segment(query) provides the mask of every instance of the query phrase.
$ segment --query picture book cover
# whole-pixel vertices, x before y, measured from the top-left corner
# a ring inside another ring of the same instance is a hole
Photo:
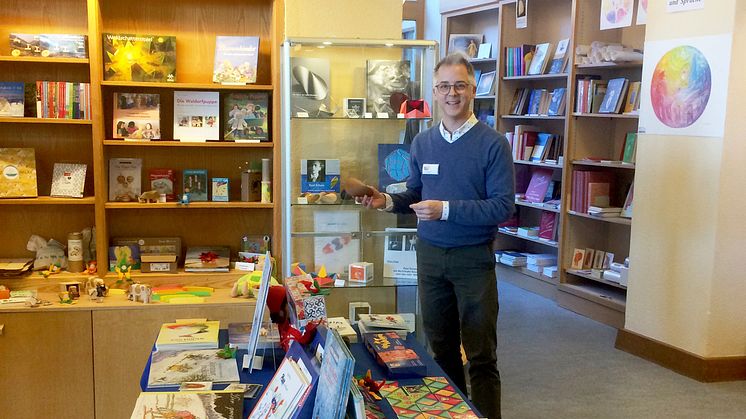
[[[529,101],[529,105],[527,115],[540,115],[540,106],[542,98],[546,91],[545,89],[532,89]]]
[[[377,362],[386,368],[388,378],[393,378],[405,376],[425,376],[427,373],[427,369],[415,351],[407,347],[403,339],[394,332],[376,332],[372,333],[366,333],[362,336],[366,347],[371,354],[375,357]]]
[[[567,49],[569,45],[569,38],[567,38],[559,41],[552,60],[550,66],[548,73],[551,74],[556,74],[563,73],[567,64],[568,60]]]
[[[311,380],[311,376],[307,369],[300,367],[298,362],[289,357],[284,357],[271,380],[267,385],[263,394],[262,394],[248,417],[252,419],[287,418],[291,418],[296,412],[299,403],[310,386]]]
[[[585,249],[581,249],[577,248],[574,251],[572,260],[571,265],[571,269],[579,270],[583,269],[583,264],[585,257]]]
[[[186,272],[228,272],[230,264],[230,248],[221,246],[210,246],[208,247],[188,247],[186,253],[184,267]]]
[[[182,186],[182,191],[189,194],[190,201],[195,201],[199,202],[208,201],[208,175],[207,170],[201,169],[186,169],[183,171]]]
[[[349,268],[349,264],[360,260],[360,240],[352,238],[351,233],[360,231],[360,212],[356,210],[340,210],[336,211],[314,211],[314,231],[321,232],[339,232],[339,235],[334,236],[314,237],[314,266],[318,269],[324,264],[328,273],[335,273],[344,276]]]
[[[212,349],[205,350],[165,351],[157,351],[152,353],[150,371],[148,378],[148,387],[153,388],[171,386],[175,386],[187,381],[207,381],[217,383],[240,382],[237,362],[234,358],[224,359],[217,356],[218,350]]]
[[[176,185],[175,171],[173,169],[163,168],[154,168],[149,170],[148,176],[150,184],[150,190],[157,190],[161,194],[165,194],[167,203],[176,201],[175,185]]]
[[[347,319],[343,317],[331,317],[326,319],[327,327],[331,329],[336,330],[343,339],[348,339],[352,343],[357,343],[357,333],[352,327]]]
[[[417,258],[416,254],[417,236],[416,228],[393,228],[389,227],[384,230],[387,232],[384,248],[383,278],[395,278],[401,280],[417,280]]]
[[[160,127],[160,94],[132,93],[114,93],[113,120],[113,138],[118,139],[147,140],[161,138]]]
[[[329,192],[340,192],[340,159],[302,159],[300,165],[301,193],[310,192],[310,193]]]
[[[271,250],[271,235],[251,234],[247,234],[249,235],[244,235],[241,239],[240,249],[242,252],[259,253],[264,253]]]
[[[410,144],[378,144],[379,191],[385,191],[388,186],[395,183],[406,182],[410,174]]]
[[[316,418],[343,419],[345,414],[355,362],[354,358],[347,346],[337,331],[328,328],[326,335],[326,341],[324,346],[323,359],[321,364],[317,386],[317,391],[312,416]]]
[[[376,331],[376,329],[391,330],[405,330],[409,331],[409,327],[404,318],[398,314],[361,314],[359,316],[359,321],[363,323],[368,331]]]
[[[552,91],[550,103],[548,109],[548,115],[553,116],[561,116],[565,114],[566,92],[566,88],[557,88]]]
[[[633,82],[629,84],[629,92],[627,98],[625,102],[624,113],[634,113],[639,111],[640,101],[640,95],[641,82]]]
[[[54,163],[52,182],[50,195],[56,197],[63,197],[82,198],[85,184],[87,164],[61,163]]]
[[[268,322],[264,322],[259,333],[259,340],[257,346],[258,349],[280,348],[280,335],[277,326]],[[228,327],[229,343],[241,347],[245,347],[249,343],[252,327],[252,323],[229,323]]]
[[[9,38],[11,54],[13,56],[41,56],[41,47],[40,34],[9,33]]]
[[[628,82],[627,78],[616,78],[608,81],[606,92],[598,112],[601,113],[618,113],[620,109],[622,101],[624,98],[626,93]]]
[[[141,269],[141,258],[140,249],[136,239],[117,239],[112,241],[112,245],[109,248],[108,258],[109,262],[109,271],[115,271],[115,267],[121,267],[128,266],[132,269]]]
[[[204,142],[207,140],[219,140],[219,92],[181,91],[174,91],[174,138],[184,142]]]
[[[51,57],[84,58],[88,57],[86,46],[87,36],[74,34],[40,34],[39,39],[41,52],[40,56]]]
[[[379,113],[387,113],[389,117],[395,117],[399,111],[401,104],[408,99],[418,99],[421,95],[417,92],[416,85],[412,79],[410,60],[368,60],[366,69],[367,93],[366,102],[367,112],[372,112],[374,116]]]
[[[553,170],[541,168],[533,171],[526,193],[525,201],[536,203],[542,203],[552,178]]]
[[[176,36],[103,33],[103,48],[104,80],[109,81],[167,82],[176,82]]]
[[[157,418],[200,418],[223,419],[243,419],[243,394],[237,392],[219,391],[202,392],[196,391],[182,392],[141,392],[137,400],[130,419]]]
[[[25,98],[24,87],[24,83],[20,82],[0,82],[0,116],[11,117],[24,117],[24,102]]]
[[[622,156],[622,161],[626,163],[635,163],[636,153],[636,145],[637,133],[631,132],[626,135]]]
[[[109,201],[130,202],[137,201],[142,191],[141,186],[142,159],[136,158],[113,158],[109,160]]]
[[[270,141],[269,132],[269,92],[251,92],[249,93],[228,93],[224,98],[223,116],[224,120],[223,127],[224,139],[238,142],[242,141],[253,142],[265,142]]]
[[[220,327],[220,321],[209,321],[205,319],[185,319],[170,323],[164,323],[161,327],[155,344],[157,350],[218,349],[218,334]]]
[[[552,44],[550,43],[537,44],[527,73],[529,75],[538,75],[543,74],[545,69]]]
[[[255,36],[216,36],[216,41],[213,76],[213,82],[224,84],[247,84],[256,82],[257,70],[257,63],[259,52],[259,37]]]
[[[319,117],[319,109],[328,110],[330,101],[330,60],[322,58],[291,57],[291,114],[296,116],[300,113],[312,117]]]
[[[35,151],[33,148],[0,148],[0,198],[29,198],[38,196],[37,185]]]
[[[543,161],[551,144],[553,140],[553,135],[549,133],[542,133],[537,134],[536,141],[529,160],[533,162],[539,162]]]

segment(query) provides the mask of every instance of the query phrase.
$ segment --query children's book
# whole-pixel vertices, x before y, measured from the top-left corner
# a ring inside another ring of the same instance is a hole
[[[357,333],[352,327],[347,319],[343,317],[331,317],[326,319],[328,329],[333,329],[337,331],[343,339],[347,339],[351,343],[357,342]]]
[[[403,339],[406,339],[407,333],[412,332],[404,317],[398,314],[359,314],[359,318],[358,325],[362,335],[363,333],[384,332],[394,332]]]
[[[552,91],[551,98],[548,109],[548,116],[561,116],[565,114],[566,92],[566,88],[557,88]]]
[[[150,185],[150,190],[156,190],[161,194],[165,194],[167,203],[176,201],[175,187],[176,183],[174,170],[165,168],[154,168],[149,170],[149,174],[148,174]]]
[[[209,247],[188,247],[186,253],[184,266],[186,272],[228,272],[230,264],[230,247],[211,246]]]
[[[323,359],[321,364],[312,418],[339,419],[344,418],[351,386],[355,360],[353,356],[339,334],[335,330],[329,329],[326,334],[326,340],[323,350]]]
[[[130,419],[157,418],[200,418],[225,419],[243,419],[243,394],[238,392],[218,391],[201,392],[196,390],[188,392],[140,392]]]
[[[208,201],[208,181],[207,170],[201,169],[186,169],[183,171],[182,186],[182,191],[185,193],[189,192],[190,201]]]
[[[113,138],[118,139],[146,140],[157,139],[161,139],[160,124],[160,94],[133,93],[114,93],[113,116]]]
[[[109,201],[116,202],[133,202],[137,201],[141,193],[141,183],[142,159],[136,158],[113,158],[109,160]]]
[[[229,202],[229,178],[221,177],[216,177],[211,179],[212,183],[212,201],[217,202]]]
[[[567,50],[569,45],[569,38],[567,38],[559,41],[552,60],[550,66],[548,73],[551,74],[555,74],[564,73],[568,60]]]
[[[83,58],[87,57],[86,43],[87,39],[87,35],[65,34],[40,34],[39,39],[41,52],[40,56],[56,57]]]
[[[631,132],[626,135],[624,146],[622,152],[622,161],[626,163],[635,163],[636,153],[636,145],[637,133]]]
[[[206,349],[204,350],[185,350],[157,351],[152,353],[150,369],[148,380],[148,388],[154,388],[172,386],[177,386],[186,381],[207,381],[215,383],[240,382],[237,361],[231,358],[224,359],[217,356],[218,349]]]
[[[41,56],[40,34],[9,33],[11,56]]]
[[[103,33],[103,48],[104,80],[111,81],[167,82],[176,82],[176,36],[125,34]]]
[[[220,327],[220,321],[209,321],[205,319],[185,319],[170,323],[164,323],[161,327],[155,344],[158,351],[181,350],[218,349],[218,334]]]
[[[628,85],[628,80],[625,78],[618,78],[609,80],[604,98],[598,111],[598,113],[619,113],[622,102],[624,100]]]
[[[220,109],[219,102],[219,92],[177,91],[174,94],[174,122],[173,126],[174,138],[184,142],[203,142],[207,140],[219,141],[219,133],[220,129],[219,114]]]
[[[411,376],[423,376],[427,374],[427,369],[415,351],[407,347],[403,339],[394,332],[375,332],[373,333],[365,333],[362,337],[369,352],[375,357],[376,361],[386,369],[388,378],[393,378]]]
[[[270,141],[268,120],[270,111],[269,104],[269,94],[266,92],[251,92],[249,93],[229,93],[224,97],[223,118],[223,132],[225,140],[232,140],[238,142],[265,142]]]
[[[641,82],[630,82],[629,88],[629,92],[627,98],[625,102],[624,113],[634,113],[639,110],[640,102],[640,94]]]
[[[249,344],[252,328],[252,323],[229,323],[228,328],[229,344],[242,348]],[[261,349],[280,348],[280,339],[279,330],[277,326],[268,322],[264,322],[259,333],[259,339],[257,345],[257,349]]]
[[[24,104],[25,98],[24,87],[24,83],[20,82],[0,82],[0,116],[20,117],[24,117]]]
[[[538,75],[543,74],[547,64],[549,58],[550,50],[553,44],[549,43],[537,44],[527,74],[530,75]]]
[[[61,197],[82,198],[85,184],[87,164],[59,163],[55,163],[54,166],[50,196]]]
[[[0,148],[0,198],[25,198],[37,196],[37,185],[35,151],[33,148]]]
[[[257,63],[259,52],[259,37],[255,36],[216,36],[216,43],[213,76],[213,82],[224,84],[247,84],[256,82],[257,70]]]

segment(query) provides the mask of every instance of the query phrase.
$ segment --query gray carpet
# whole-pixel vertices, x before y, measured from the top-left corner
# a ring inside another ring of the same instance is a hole
[[[499,337],[498,359],[502,380],[502,410],[504,419],[532,418],[746,418],[746,382],[735,382],[707,384],[698,382],[614,348],[616,330],[559,307],[554,302],[506,283],[499,283],[500,310],[498,331]]]

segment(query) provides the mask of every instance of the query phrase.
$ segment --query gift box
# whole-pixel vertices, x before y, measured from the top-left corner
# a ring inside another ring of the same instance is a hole
[[[327,316],[324,296],[319,294],[314,294],[311,290],[313,287],[313,277],[309,274],[286,278],[285,282],[285,286],[288,298],[288,313],[290,322],[299,328],[305,327],[310,321],[317,320],[325,320]]]

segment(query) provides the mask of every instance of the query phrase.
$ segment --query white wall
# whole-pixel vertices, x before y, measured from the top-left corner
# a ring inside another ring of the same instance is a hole
[[[377,39],[400,39],[402,26],[402,0],[286,0],[285,5],[285,31],[287,37],[323,37]]]

